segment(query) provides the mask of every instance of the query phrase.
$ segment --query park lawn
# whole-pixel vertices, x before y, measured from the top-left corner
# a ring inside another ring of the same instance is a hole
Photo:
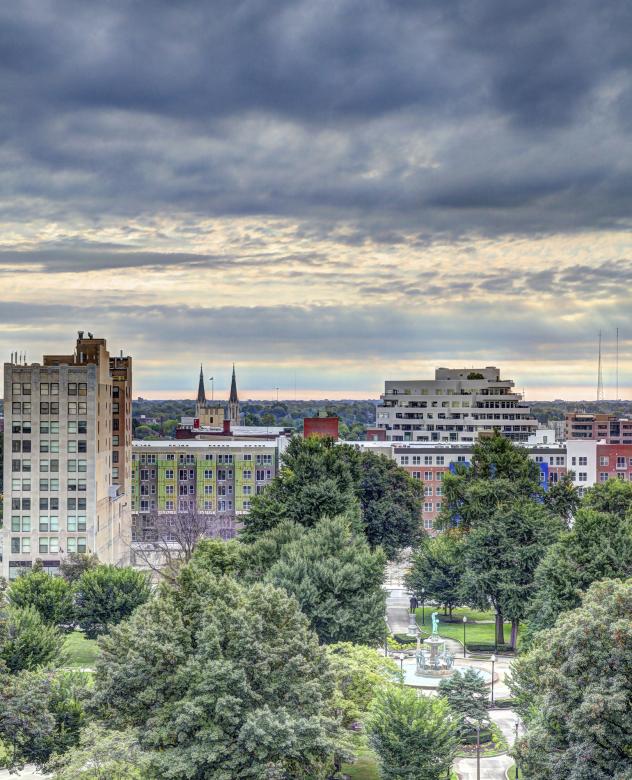
[[[375,756],[369,749],[363,749],[359,754],[358,759],[355,763],[343,765],[342,772],[347,775],[353,780],[379,780],[379,772]],[[449,780],[458,780],[456,773],[452,773]]]
[[[99,652],[96,640],[87,639],[83,633],[79,631],[72,631],[66,638],[63,648],[64,653],[66,657],[65,666],[69,668],[79,668],[90,669],[94,668],[95,661]]]
[[[468,621],[466,628],[466,643],[486,643],[493,644],[495,637],[495,626],[493,622],[489,623],[472,622],[476,620],[493,620],[493,613],[470,610],[466,608],[457,608],[453,611],[453,615],[462,619],[458,622],[449,623],[441,621],[442,613],[438,610],[440,619],[439,634],[445,638],[454,639],[463,643],[463,628],[462,617],[467,615]],[[430,631],[432,630],[431,616],[433,609],[426,607],[424,627]],[[511,627],[511,622],[505,622],[505,640],[509,642]],[[422,610],[417,608],[417,623],[422,626]]]

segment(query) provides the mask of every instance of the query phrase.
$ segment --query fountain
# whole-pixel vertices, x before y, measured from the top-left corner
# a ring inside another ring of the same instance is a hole
[[[424,677],[444,677],[449,676],[453,673],[454,661],[454,656],[447,650],[445,641],[440,638],[438,634],[438,614],[434,611],[431,616],[432,620],[432,634],[424,644],[429,649],[422,649],[419,636],[417,634],[416,669],[416,675]]]
[[[455,668],[455,657],[447,648],[446,643],[438,634],[439,623],[438,612],[433,612],[432,617],[432,635],[424,642],[422,647],[418,630],[414,630],[417,636],[417,647],[415,656],[401,661],[405,684],[415,688],[432,689],[437,689],[441,680],[460,673],[460,669]],[[489,682],[492,676],[484,669],[476,668],[477,672],[485,682]]]

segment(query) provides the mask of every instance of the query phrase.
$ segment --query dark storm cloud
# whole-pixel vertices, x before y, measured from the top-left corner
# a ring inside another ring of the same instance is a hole
[[[11,196],[1,207],[10,218],[97,219],[104,213],[125,218],[153,212],[199,215],[263,214],[322,220],[321,234],[339,219],[355,224],[358,244],[367,233],[380,242],[397,242],[402,230],[434,234],[521,232],[532,233],[618,226],[629,219],[632,209],[632,143],[629,136],[632,5],[626,0],[516,0],[375,0],[252,0],[114,1],[98,4],[69,0],[44,0],[38,3],[4,3],[0,9],[0,189]]]

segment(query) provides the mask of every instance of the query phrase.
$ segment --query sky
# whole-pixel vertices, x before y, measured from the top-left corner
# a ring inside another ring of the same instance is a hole
[[[436,366],[498,365],[530,399],[596,397],[598,332],[602,330],[605,397],[615,398],[615,331],[620,329],[619,396],[632,398],[632,4],[627,0],[317,0],[113,0],[98,4],[75,0],[27,0],[0,4],[0,355],[25,350],[28,359],[71,350],[77,330],[91,331],[134,357],[135,396],[193,397],[201,361],[218,397],[226,397],[234,361],[242,397],[295,398],[377,398],[386,378],[431,378]]]

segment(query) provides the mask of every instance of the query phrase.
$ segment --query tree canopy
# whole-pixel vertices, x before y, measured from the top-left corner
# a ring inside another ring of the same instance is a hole
[[[456,746],[457,720],[452,717],[448,703],[441,697],[420,696],[416,690],[402,686],[392,685],[378,692],[367,727],[369,742],[377,754],[381,778],[385,780],[448,780]]]
[[[59,659],[64,640],[62,634],[55,626],[47,625],[33,606],[21,608],[9,607],[0,610],[0,666],[4,665],[10,672],[15,673],[25,670],[36,670]]]
[[[184,568],[176,588],[163,588],[158,596],[144,605],[101,640],[102,652],[96,666],[94,710],[112,729],[133,730],[148,758],[148,778],[174,780],[184,777],[212,777],[218,780],[285,776],[320,777],[330,765],[339,735],[337,724],[327,715],[335,683],[324,652],[293,598],[269,584],[241,585],[231,577],[215,577],[191,566]]]
[[[245,537],[251,539],[286,520],[312,528],[322,517],[331,517],[351,512],[358,507],[360,511],[359,524],[372,546],[382,546],[390,558],[401,548],[416,544],[422,535],[420,523],[423,490],[419,481],[414,480],[391,460],[371,452],[362,452],[350,445],[337,445],[331,440],[312,437],[305,439],[294,437],[284,454],[280,472],[262,494],[253,498],[251,510],[245,519]]]
[[[464,568],[463,553],[464,547],[461,535],[449,530],[437,536],[425,540],[413,554],[410,568],[405,579],[406,587],[420,598],[424,588],[424,598],[435,601],[444,606],[445,610],[451,615],[453,609],[459,602],[462,597],[461,584]]]
[[[42,570],[36,569],[20,576],[11,582],[7,592],[8,603],[17,608],[33,607],[47,625],[70,628],[74,619],[74,594],[72,586],[64,579],[60,577],[53,577]]]
[[[354,533],[346,517],[320,520],[315,527],[303,532],[301,537],[283,546],[278,560],[269,571],[268,580],[294,596],[322,642],[353,642],[376,646],[384,639],[385,595],[383,588],[386,559],[381,549],[372,551],[363,535]]]
[[[448,678],[441,680],[438,690],[439,696],[445,698],[459,723],[458,730],[461,739],[472,733],[473,727],[470,721],[477,722],[482,727],[489,723],[489,694],[486,682],[476,670],[471,668],[465,668]]]
[[[543,780],[556,780],[563,777],[573,780],[628,780],[631,768],[630,735],[632,731],[632,674],[632,581],[605,580],[591,585],[578,609],[561,614],[552,628],[536,634],[531,651],[515,660],[510,685],[517,709],[527,727],[527,734],[517,745],[517,755],[525,775]]]

